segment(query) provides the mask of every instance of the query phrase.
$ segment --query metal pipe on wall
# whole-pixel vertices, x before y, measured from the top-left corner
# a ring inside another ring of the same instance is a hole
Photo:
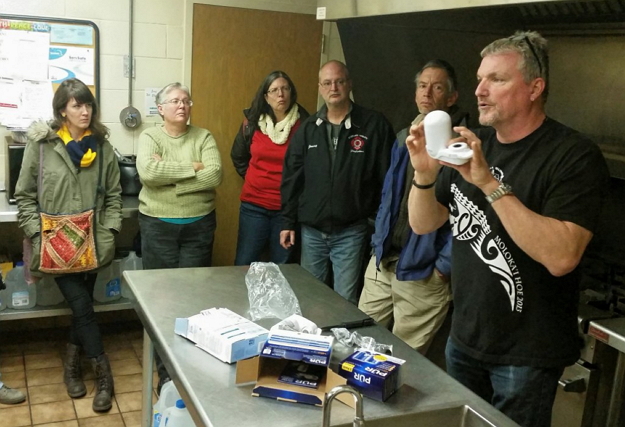
[[[134,12],[134,0],[129,0],[129,45],[128,68],[128,77],[129,81],[128,90],[128,106],[121,111],[120,116],[120,121],[126,128],[133,129],[138,127],[141,123],[141,115],[139,111],[132,106],[132,101],[134,65],[133,48]]]

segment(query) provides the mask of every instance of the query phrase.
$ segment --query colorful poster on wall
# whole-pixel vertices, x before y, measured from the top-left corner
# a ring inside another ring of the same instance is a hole
[[[49,66],[50,80],[54,83],[60,83],[65,80],[72,78],[78,78],[87,85],[94,85],[94,48],[87,48],[67,46],[68,47],[50,47],[49,52]]]

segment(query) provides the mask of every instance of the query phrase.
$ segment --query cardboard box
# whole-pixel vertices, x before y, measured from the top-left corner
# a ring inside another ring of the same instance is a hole
[[[242,360],[237,363],[236,384],[255,382],[252,395],[257,397],[261,396],[289,402],[304,403],[323,407],[326,392],[338,385],[345,384],[345,380],[329,369],[333,338],[329,336],[322,336],[281,330],[271,332],[259,356],[246,360]],[[292,360],[315,366],[325,367],[325,374],[318,382],[317,388],[298,385],[293,383],[283,382],[285,369]],[[350,396],[338,396],[338,399],[351,406]]]
[[[188,318],[177,318],[175,322],[175,333],[184,337],[195,343],[197,347],[201,348],[217,358],[227,363],[231,363],[258,355],[268,336],[268,330],[225,308],[211,308]]]
[[[364,395],[373,399],[381,401],[385,401],[397,390],[400,385],[400,367],[405,361],[394,357],[374,352],[362,350],[358,350],[341,362],[339,366],[339,375],[347,379],[347,384],[353,386]]]

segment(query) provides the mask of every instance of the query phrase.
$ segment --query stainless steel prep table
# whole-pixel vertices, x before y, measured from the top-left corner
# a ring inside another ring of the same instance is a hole
[[[610,399],[606,427],[616,427],[625,425],[625,411],[623,408],[625,405],[625,317],[614,318],[591,321],[589,327],[588,334],[618,351],[617,363],[614,375],[614,382]]]
[[[321,426],[322,410],[314,406],[276,401],[271,399],[251,396],[252,385],[234,386],[236,365],[223,363],[174,333],[175,318],[192,316],[210,307],[225,307],[245,316],[249,307],[245,277],[248,268],[244,266],[159,270],[129,271],[123,272],[134,295],[131,300],[145,329],[143,355],[144,392],[142,426],[149,427],[152,416],[152,347],[156,348],[186,404],[197,426],[233,427],[252,426]],[[394,345],[394,355],[407,361],[402,368],[403,386],[385,403],[365,399],[365,419],[371,419],[458,405],[467,404],[500,427],[517,426],[501,413],[458,383],[433,364],[382,327],[378,325],[359,329],[360,334],[374,337],[377,341]],[[321,326],[362,319],[365,315],[298,265],[281,265],[282,271],[299,299],[303,315]],[[352,423],[353,409],[341,404],[334,404],[332,410],[333,423]],[[277,323],[278,319],[265,319],[257,322],[267,328]]]

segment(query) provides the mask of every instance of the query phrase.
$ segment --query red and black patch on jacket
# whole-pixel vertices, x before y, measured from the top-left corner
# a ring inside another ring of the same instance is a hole
[[[352,150],[357,151],[359,151],[363,149],[365,145],[365,141],[362,137],[358,135],[355,135],[351,137],[350,142],[349,140]]]

